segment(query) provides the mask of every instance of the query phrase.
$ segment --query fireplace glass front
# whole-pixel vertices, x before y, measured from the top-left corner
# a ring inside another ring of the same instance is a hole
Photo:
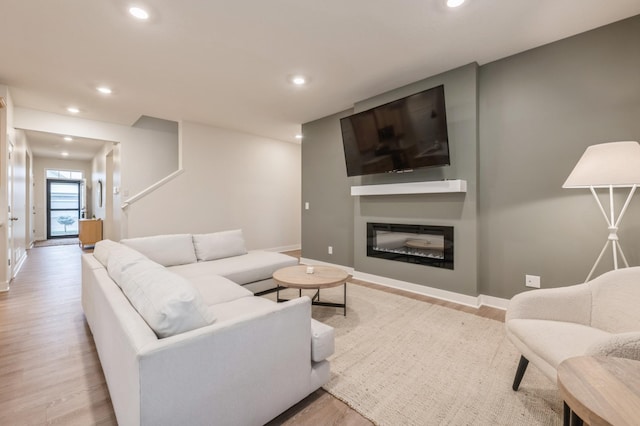
[[[410,263],[414,263],[449,269],[454,269],[453,248],[453,227],[444,226],[418,225],[367,223],[367,256]]]

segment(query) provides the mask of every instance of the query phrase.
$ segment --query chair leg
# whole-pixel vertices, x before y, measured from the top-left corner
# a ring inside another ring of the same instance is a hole
[[[515,391],[517,391],[519,387],[521,381],[523,377],[529,362],[524,356],[521,356],[517,369],[512,388]]]

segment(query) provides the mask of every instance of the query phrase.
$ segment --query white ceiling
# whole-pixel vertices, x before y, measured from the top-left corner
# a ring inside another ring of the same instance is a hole
[[[135,21],[127,14],[128,0],[93,1],[81,0],[38,1],[34,0],[0,0],[0,82],[9,86],[16,106],[66,114],[66,106],[75,105],[81,109],[80,117],[130,125],[143,114],[173,121],[188,120],[293,142],[301,124],[351,107],[355,102],[474,61],[483,64],[640,13],[640,0],[470,0],[457,10],[444,7],[445,0],[269,0],[184,0],[142,0],[135,3],[148,7],[152,18],[146,22]],[[296,73],[308,75],[310,82],[305,88],[293,87],[287,78]],[[102,84],[112,87],[115,93],[107,97],[96,92],[95,87]]]
[[[73,160],[89,161],[93,159],[104,145],[106,143],[111,143],[105,141],[83,138],[73,137],[73,141],[64,141],[65,135],[61,135],[43,132],[33,131],[25,131],[25,133],[34,157],[43,157]],[[61,152],[67,152],[69,156],[62,156]]]

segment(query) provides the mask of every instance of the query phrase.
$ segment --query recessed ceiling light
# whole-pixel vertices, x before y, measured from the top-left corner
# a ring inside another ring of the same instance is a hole
[[[112,89],[109,89],[111,88],[104,86],[100,86],[102,87],[97,87],[97,91],[98,91],[103,94],[112,94]]]
[[[69,153],[67,152],[61,152],[61,155],[65,157],[69,156]]]
[[[297,76],[293,76],[291,80],[292,83],[298,86],[301,86],[305,84],[306,83],[306,79],[305,77],[300,75],[295,75]]]
[[[465,1],[466,0],[447,0],[447,6],[451,8],[453,8],[461,6]]]
[[[67,110],[69,112],[75,114],[79,113],[81,111],[76,107],[68,107]]]
[[[301,134],[297,134],[296,133],[295,138],[299,140],[303,138],[303,135]]]
[[[73,138],[69,136],[65,136],[63,139],[68,142],[74,141],[73,140]]]
[[[136,18],[140,20],[147,20],[149,17],[149,13],[145,10],[139,7],[130,7],[129,9],[129,13]]]

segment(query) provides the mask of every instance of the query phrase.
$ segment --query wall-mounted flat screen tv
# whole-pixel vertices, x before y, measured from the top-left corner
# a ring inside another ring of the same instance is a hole
[[[444,91],[444,85],[435,87],[344,118],[340,120],[347,171],[347,176],[356,176],[381,173],[406,171],[426,167],[450,165],[449,148]]]

